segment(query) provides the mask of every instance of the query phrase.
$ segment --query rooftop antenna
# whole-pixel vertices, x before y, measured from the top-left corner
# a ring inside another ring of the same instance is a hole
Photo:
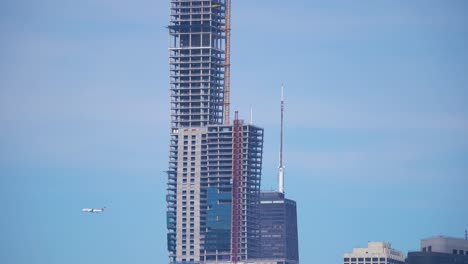
[[[252,126],[253,122],[253,109],[251,106],[250,113],[250,123]]]
[[[280,144],[279,163],[278,176],[279,186],[279,190],[278,188],[279,193],[284,193],[284,176],[283,157],[283,123],[284,103],[284,94],[283,89],[284,91],[283,83],[281,86],[281,120],[280,139]]]

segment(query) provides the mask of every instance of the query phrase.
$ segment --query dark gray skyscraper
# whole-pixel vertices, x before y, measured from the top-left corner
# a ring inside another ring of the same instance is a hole
[[[259,258],[263,260],[271,260],[279,264],[295,264],[299,263],[298,241],[297,222],[297,215],[296,202],[290,199],[285,199],[284,186],[283,148],[283,127],[284,107],[283,86],[281,89],[281,120],[280,147],[278,175],[278,192],[262,192],[260,197],[259,214],[261,248]]]
[[[274,260],[279,264],[295,264],[299,263],[298,241],[297,224],[296,202],[289,199],[285,199],[284,194],[279,192],[261,192],[259,216],[261,229],[261,253],[259,259]]]

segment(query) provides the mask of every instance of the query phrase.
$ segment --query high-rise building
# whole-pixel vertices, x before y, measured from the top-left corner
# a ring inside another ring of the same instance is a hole
[[[260,198],[260,207],[259,211],[260,221],[260,229],[261,253],[259,257],[260,259],[269,260],[275,260],[275,264],[295,264],[299,263],[298,241],[297,224],[296,202],[290,199],[286,199],[284,193],[276,192],[262,192]]]
[[[344,254],[343,261],[344,264],[357,264],[361,263],[366,264],[404,264],[405,258],[403,253],[392,248],[390,243],[380,242],[369,242],[367,248],[354,248],[352,253],[348,253]]]
[[[458,238],[454,238],[443,236],[437,236],[426,239],[421,240],[421,251],[417,252],[409,252],[406,260],[406,264],[468,264],[468,236],[466,239]]]
[[[297,222],[297,216],[296,201],[285,198],[284,187],[283,147],[283,121],[284,107],[283,86],[281,89],[281,116],[280,145],[278,175],[278,191],[262,192],[260,196],[259,214],[260,232],[260,252],[259,259],[272,261],[276,264],[295,264],[299,263],[298,241]]]
[[[188,127],[202,127],[214,124],[222,124],[223,118],[225,59],[226,36],[225,31],[225,0],[194,1],[188,0],[171,0],[171,7],[169,31],[170,39],[170,80],[171,102],[171,124],[173,128]]]
[[[259,233],[258,212],[263,146],[263,129],[251,124],[246,124],[236,116],[232,125],[229,117],[229,87],[229,27],[230,0],[171,0],[171,9],[169,30],[170,40],[170,77],[171,119],[170,146],[167,197],[167,242],[169,254],[169,263],[213,263],[240,262],[254,258],[259,255]]]

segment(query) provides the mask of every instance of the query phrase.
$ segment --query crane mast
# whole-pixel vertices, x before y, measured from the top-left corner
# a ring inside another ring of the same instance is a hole
[[[230,44],[231,34],[231,0],[226,0],[225,7],[225,60],[224,67],[225,71],[224,82],[224,124],[227,125],[230,123],[230,65],[230,48],[231,42]]]

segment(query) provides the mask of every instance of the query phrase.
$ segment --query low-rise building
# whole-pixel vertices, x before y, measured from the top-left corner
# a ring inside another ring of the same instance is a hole
[[[468,240],[460,238],[454,238],[443,236],[437,236],[421,240],[421,251],[415,252],[409,252],[406,260],[406,264],[464,264],[468,264]]]
[[[352,253],[348,253],[344,254],[343,261],[344,264],[404,264],[405,258],[403,253],[392,248],[390,243],[382,242],[369,242],[367,248],[354,248]]]

